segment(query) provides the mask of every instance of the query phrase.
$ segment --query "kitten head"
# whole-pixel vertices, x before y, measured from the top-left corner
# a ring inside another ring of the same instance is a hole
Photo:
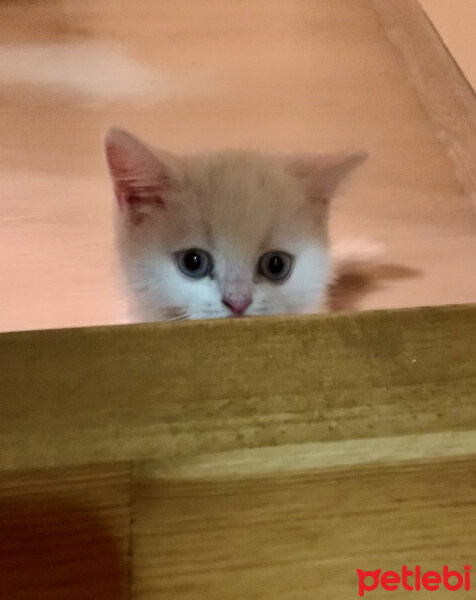
[[[192,156],[176,156],[161,150],[152,150],[128,133],[114,128],[107,133],[105,144],[106,156],[117,202],[116,227],[119,252],[136,315],[143,320],[157,320],[178,318],[212,318],[233,316],[315,312],[322,301],[331,275],[327,245],[327,224],[329,203],[345,176],[367,157],[362,153],[329,155],[275,156],[243,151],[228,151]]]

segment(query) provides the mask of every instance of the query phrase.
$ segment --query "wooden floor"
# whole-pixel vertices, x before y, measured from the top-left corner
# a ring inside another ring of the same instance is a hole
[[[277,151],[365,148],[372,158],[348,191],[335,205],[332,231],[334,238],[365,237],[385,243],[385,254],[375,282],[347,308],[359,309],[470,302],[476,300],[476,222],[469,198],[464,193],[430,119],[410,83],[406,67],[390,43],[370,0],[243,0],[239,2],[154,0],[45,0],[40,3],[20,0],[0,3],[0,185],[0,330],[104,324],[123,321],[124,305],[117,285],[110,222],[111,197],[102,155],[101,138],[108,125],[119,124],[170,150],[184,151],[234,146],[248,146]]]

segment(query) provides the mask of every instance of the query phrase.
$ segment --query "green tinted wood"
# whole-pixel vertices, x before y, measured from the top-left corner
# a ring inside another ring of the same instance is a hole
[[[1,383],[0,394],[0,455],[3,468],[25,468],[132,459],[160,459],[172,456],[305,442],[320,442],[473,429],[476,425],[476,306],[458,306],[372,312],[343,316],[312,316],[124,326],[9,333],[0,336]]]

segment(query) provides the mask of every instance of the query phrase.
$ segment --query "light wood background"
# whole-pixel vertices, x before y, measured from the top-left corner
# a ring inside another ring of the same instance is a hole
[[[124,307],[115,272],[110,220],[111,197],[101,150],[102,134],[111,123],[127,127],[148,140],[176,151],[236,146],[278,151],[367,148],[372,158],[334,207],[332,237],[366,237],[385,244],[385,254],[372,282],[346,299],[345,308],[381,308],[467,302],[476,300],[476,225],[467,193],[460,184],[427,107],[423,107],[408,75],[408,66],[388,38],[385,25],[369,0],[279,0],[224,2],[218,0],[166,1],[65,0],[15,1],[0,4],[0,184],[0,330],[5,330],[115,323],[123,320]],[[443,111],[452,119],[453,103],[444,96]]]
[[[476,20],[476,0],[420,0],[420,3],[445,42],[472,86],[476,89],[476,64],[474,58],[476,54],[476,40],[474,35]]]

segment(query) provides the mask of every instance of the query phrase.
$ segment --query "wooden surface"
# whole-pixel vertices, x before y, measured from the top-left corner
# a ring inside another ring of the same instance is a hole
[[[396,48],[408,70],[410,78],[421,100],[426,112],[434,124],[436,133],[452,160],[459,178],[476,208],[476,98],[475,91],[468,82],[427,17],[417,0],[400,0],[391,4],[386,0],[371,0],[392,43]],[[468,10],[466,26],[472,26],[473,33],[476,26],[476,3],[472,1],[473,8]],[[460,26],[459,35],[464,40],[464,30]],[[474,35],[468,40],[468,44],[474,44]],[[471,2],[466,2],[467,9]],[[472,57],[474,64],[474,51]]]
[[[129,596],[130,496],[130,468],[126,465],[110,465],[106,466],[9,474],[0,473],[0,597],[11,600],[126,600]]]
[[[467,79],[474,89],[476,89],[476,64],[473,58],[476,54],[476,40],[474,34],[474,30],[476,23],[476,0],[418,0],[439,33]]]
[[[476,371],[474,344],[476,337],[476,307],[463,306],[360,313],[348,316],[247,319],[176,324],[150,324],[68,330],[5,333],[0,336],[1,367],[0,410],[2,425],[0,432],[0,454],[4,470],[132,459],[151,459],[253,447],[312,442],[326,442],[452,431],[470,431],[476,427],[475,397]]]
[[[400,570],[403,564],[441,571],[445,563],[459,572],[471,560],[476,532],[476,376],[476,305],[328,316],[217,321],[7,333],[0,334],[0,460],[0,571],[0,595],[6,598],[138,600],[218,598],[268,600],[356,599],[358,592],[357,570]],[[392,597],[403,600],[408,592],[399,589]],[[444,588],[438,597],[453,598]]]
[[[270,600],[313,600],[318,597],[352,600],[358,596],[357,570],[400,570],[403,564],[441,571],[444,563],[459,571],[472,557],[476,532],[476,464],[474,458],[391,460],[379,465],[370,464],[311,467],[295,455],[284,468],[271,469],[263,461],[260,468],[233,474],[233,465],[213,475],[196,469],[192,476],[180,467],[166,470],[150,464],[138,464],[133,471],[128,465],[63,469],[0,475],[0,591],[5,598],[51,600],[116,600],[203,599],[216,598]],[[288,457],[286,445],[278,450],[284,466]],[[449,600],[455,593],[442,589],[438,596]],[[409,593],[400,589],[391,596],[403,600]],[[422,590],[418,596],[428,600],[434,596]],[[382,589],[367,597],[380,598]]]
[[[476,464],[474,458],[458,461],[340,469],[299,472],[299,462],[294,463],[295,473],[269,476],[194,480],[136,479],[134,487],[133,564],[132,598],[139,600],[177,599],[188,600],[216,598],[262,600],[313,600],[317,598],[353,600],[359,597],[357,570],[401,570],[402,566],[420,565],[423,571],[434,569],[441,572],[444,563],[461,572],[464,564],[472,560],[476,530]],[[366,594],[365,598],[385,599],[389,593],[381,589]],[[437,592],[437,597],[449,600],[456,594],[443,588]],[[410,592],[401,589],[392,593],[390,598],[407,599]],[[432,600],[436,593],[422,590],[417,597]]]
[[[0,208],[0,330],[24,329],[117,323],[123,318],[123,300],[117,286],[110,220],[111,195],[101,148],[102,133],[113,123],[129,128],[146,139],[178,152],[230,146],[253,147],[275,151],[320,151],[362,147],[370,151],[370,160],[334,208],[332,238],[365,237],[385,244],[385,255],[372,283],[355,288],[343,307],[362,309],[471,302],[476,300],[476,228],[468,196],[462,189],[438,137],[440,130],[423,108],[408,76],[408,68],[390,41],[371,3],[366,0],[243,0],[223,3],[219,0],[169,1],[61,0],[0,2],[0,42],[0,82],[0,181],[2,192]],[[438,84],[438,91],[460,133],[460,110],[453,111],[444,85]],[[409,45],[415,58],[428,54],[424,47]],[[405,1],[384,3],[398,14]]]

